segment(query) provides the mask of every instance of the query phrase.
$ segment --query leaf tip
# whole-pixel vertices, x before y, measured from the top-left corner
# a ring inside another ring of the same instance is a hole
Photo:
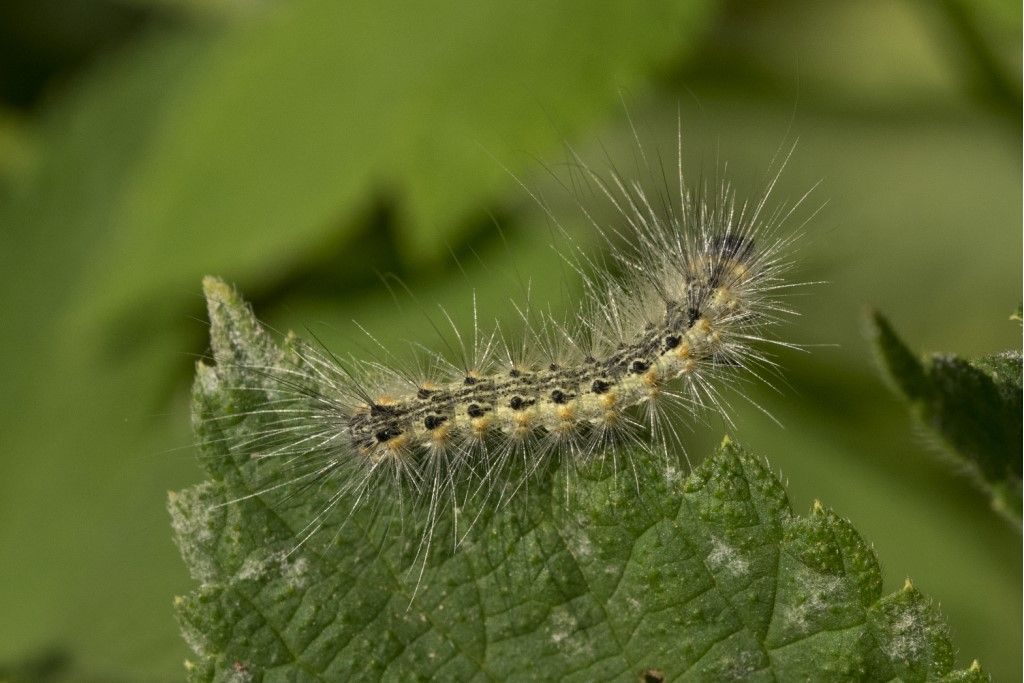
[[[892,340],[899,340],[891,323],[887,317],[878,310],[873,308],[869,308],[864,311],[865,326],[868,338],[873,341],[876,347],[892,342]]]
[[[236,309],[243,309],[247,306],[234,288],[224,280],[216,276],[203,276],[202,283],[203,292],[207,303],[211,323],[216,324],[227,313]]]
[[[210,343],[213,357],[218,366],[272,365],[280,353],[279,348],[256,318],[251,308],[233,287],[219,277],[207,276],[202,280],[210,324]]]
[[[820,515],[825,513],[825,507],[819,499],[814,499],[812,506],[812,515]]]
[[[887,318],[877,311],[871,311],[869,335],[879,364],[882,370],[892,385],[909,400],[921,399],[928,395],[931,389],[924,365],[898,335]]]
[[[205,275],[202,280],[202,285],[205,296],[209,299],[213,299],[217,298],[224,299],[229,297],[232,291],[229,285],[219,277],[210,275]]]

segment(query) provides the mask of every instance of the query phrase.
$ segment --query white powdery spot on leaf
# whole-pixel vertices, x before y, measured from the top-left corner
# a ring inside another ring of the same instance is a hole
[[[221,383],[215,367],[201,362],[197,364],[196,375],[196,380],[204,394],[208,396],[214,395],[221,387]]]
[[[734,680],[738,681],[747,680],[749,676],[760,668],[761,659],[758,653],[751,651],[742,651],[738,656],[732,657],[725,662],[722,671],[724,677],[728,680]]]
[[[256,679],[253,673],[245,663],[237,661],[232,664],[232,672],[224,679],[230,683],[249,683]]]
[[[204,639],[203,634],[187,621],[182,621],[180,631],[182,637],[186,644],[197,656],[202,657],[207,656],[208,652]],[[175,607],[179,606],[185,599],[180,597],[175,599]]]
[[[720,538],[712,538],[712,550],[707,559],[708,564],[717,572],[724,572],[734,577],[746,574],[749,569],[749,562],[742,554],[740,550],[728,544]]]
[[[308,584],[309,561],[304,557],[300,557],[285,566],[284,575],[290,587],[295,590],[300,590],[305,588]]]
[[[841,577],[825,575],[806,569],[801,569],[797,578],[801,591],[801,597],[797,604],[789,606],[783,613],[786,621],[800,631],[807,631],[822,617],[831,605],[840,601],[843,590],[843,582]]]
[[[575,526],[569,528],[565,536],[565,542],[570,552],[577,561],[587,562],[592,558],[594,551],[593,545],[589,535],[583,526]]]
[[[240,580],[257,580],[266,574],[266,566],[269,558],[265,557],[248,557],[236,573],[236,578]]]
[[[634,597],[627,598],[627,605],[629,608],[630,614],[634,615],[638,615],[642,614],[643,610],[643,606],[641,602]]]
[[[593,644],[583,631],[579,630],[579,624],[575,615],[564,607],[559,607],[552,610],[551,622],[550,641],[562,651],[570,655],[587,655],[592,652]]]
[[[168,504],[174,536],[192,577],[204,585],[216,580],[219,569],[214,559],[217,555],[208,548],[215,540],[213,509],[209,503],[214,486],[213,482],[206,482],[180,492],[169,493]]]
[[[308,584],[309,561],[304,557],[292,557],[283,550],[267,555],[252,556],[246,559],[235,575],[237,579],[257,581],[268,575],[280,576],[292,590],[303,590]]]
[[[924,613],[925,607],[922,603],[903,606],[901,614],[890,624],[890,639],[884,650],[891,660],[907,663],[920,659],[927,647],[927,620]]]
[[[671,486],[678,485],[684,481],[686,474],[679,468],[669,464],[665,469],[664,474],[667,483]]]

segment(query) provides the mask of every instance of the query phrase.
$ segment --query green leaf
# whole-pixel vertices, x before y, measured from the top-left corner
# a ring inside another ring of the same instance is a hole
[[[514,182],[505,170],[536,163],[528,154],[547,153],[574,131],[592,124],[618,105],[621,88],[643,90],[658,67],[677,61],[709,23],[711,1],[652,0],[641,11],[618,2],[501,3],[357,2],[298,0],[267,5],[202,28],[152,34],[111,64],[95,70],[80,85],[78,95],[58,104],[39,143],[45,153],[16,213],[0,215],[32,233],[56,228],[88,237],[81,260],[82,280],[76,287],[79,322],[107,321],[158,292],[183,290],[208,269],[261,281],[282,278],[326,249],[347,245],[378,201],[395,208],[395,246],[407,264],[437,263],[485,217],[484,205]],[[122,163],[110,169],[111,150],[123,151]]]
[[[640,456],[634,458],[636,478],[617,476],[607,468],[549,468],[511,505],[485,511],[459,550],[440,540],[420,554],[422,527],[412,514],[400,524],[381,525],[369,508],[359,508],[347,522],[297,547],[300,530],[319,510],[315,497],[293,496],[286,505],[262,494],[238,500],[256,491],[254,462],[232,446],[268,425],[264,404],[273,395],[276,370],[253,372],[244,367],[286,369],[295,362],[293,337],[279,347],[260,326],[239,296],[219,280],[206,280],[214,365],[200,364],[194,390],[195,424],[209,481],[169,497],[176,539],[199,589],[175,602],[184,635],[199,659],[189,665],[192,680],[215,680],[243,673],[255,680],[409,680],[413,679],[698,680],[987,680],[978,667],[954,672],[954,648],[936,607],[911,585],[883,598],[880,569],[872,550],[848,522],[817,503],[807,517],[792,514],[783,488],[764,462],[728,440],[688,477],[672,477]],[[441,513],[434,528],[434,539],[452,539],[451,515]],[[469,504],[461,518],[476,513]]]
[[[872,340],[883,368],[896,388],[909,402],[916,417],[936,434],[958,463],[964,465],[990,494],[995,508],[1020,525],[1022,502],[1022,462],[1020,449],[1022,440],[1022,360],[1020,351],[1009,351],[973,360],[966,360],[951,354],[934,354],[923,362],[901,341],[885,317],[876,312],[871,317]]]

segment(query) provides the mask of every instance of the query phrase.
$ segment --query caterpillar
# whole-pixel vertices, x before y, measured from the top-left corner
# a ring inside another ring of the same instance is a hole
[[[428,524],[449,501],[457,513],[463,496],[490,497],[496,505],[512,498],[534,473],[554,459],[576,465],[617,458],[623,447],[665,459],[675,445],[684,446],[674,422],[677,416],[698,415],[707,409],[729,416],[726,389],[775,369],[769,346],[795,346],[772,336],[771,329],[794,311],[785,303],[792,246],[800,231],[780,232],[807,195],[790,205],[769,209],[769,199],[789,155],[785,156],[755,201],[740,202],[727,182],[695,191],[685,182],[680,141],[674,187],[665,182],[653,191],[639,180],[628,180],[612,167],[604,176],[573,156],[586,184],[612,208],[613,221],[602,221],[595,210],[579,202],[582,215],[606,247],[604,259],[576,242],[535,195],[554,221],[563,259],[582,280],[582,295],[572,315],[562,321],[548,314],[537,320],[526,305],[516,305],[522,325],[515,335],[496,324],[489,333],[476,323],[469,340],[452,324],[458,359],[422,348],[411,364],[399,362],[386,343],[367,333],[378,353],[374,359],[341,358],[311,344],[296,341],[294,362],[271,367],[248,368],[267,380],[259,383],[267,401],[251,412],[264,418],[264,426],[231,448],[256,458],[284,461],[289,477],[265,483],[255,495],[298,488],[323,497],[322,512],[309,522],[301,543],[318,530],[335,508],[351,510],[396,496],[425,507]],[[211,319],[216,319],[226,285],[211,277],[206,283]]]

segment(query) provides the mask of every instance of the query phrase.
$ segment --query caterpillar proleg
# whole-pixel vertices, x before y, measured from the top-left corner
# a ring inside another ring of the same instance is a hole
[[[563,259],[583,282],[582,297],[565,320],[531,314],[528,304],[518,303],[520,329],[476,324],[469,335],[452,326],[457,359],[432,350],[421,350],[413,363],[402,363],[389,351],[391,341],[370,335],[376,358],[344,358],[292,336],[280,361],[246,368],[261,399],[229,419],[258,418],[259,428],[231,449],[258,461],[277,460],[278,479],[261,482],[255,494],[313,495],[322,498],[320,512],[303,531],[300,544],[321,528],[330,516],[397,499],[423,510],[428,524],[448,506],[457,512],[469,496],[501,506],[540,470],[556,461],[570,466],[606,461],[615,469],[627,467],[616,459],[624,448],[672,463],[667,455],[684,446],[675,420],[709,410],[726,414],[729,388],[774,368],[769,345],[793,346],[774,337],[772,329],[792,311],[785,300],[791,245],[799,232],[781,229],[804,199],[772,210],[768,204],[785,158],[754,201],[739,201],[727,182],[694,189],[685,184],[680,148],[673,183],[663,180],[652,189],[611,169],[602,175],[574,156],[581,180],[612,209],[613,221],[601,220],[594,208],[580,205],[581,214],[605,247],[606,259],[579,244],[554,220]],[[220,320],[231,290],[222,281],[208,277],[204,282],[212,321]]]

